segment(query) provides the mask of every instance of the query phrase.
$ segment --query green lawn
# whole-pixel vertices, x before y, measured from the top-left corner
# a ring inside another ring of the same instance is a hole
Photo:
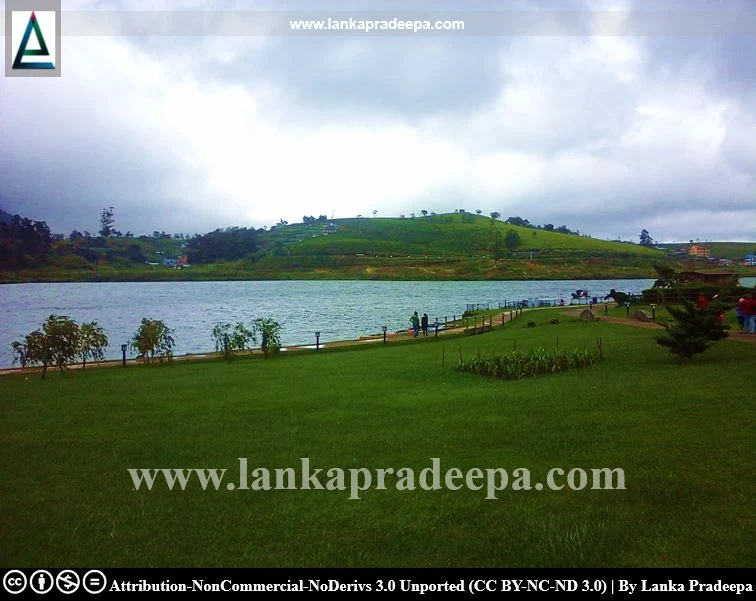
[[[553,311],[538,311],[536,328],[525,328],[526,316],[484,335],[298,354],[224,362],[179,363],[163,368],[131,367],[52,373],[43,381],[36,375],[5,376],[0,381],[0,469],[0,564],[11,566],[753,566],[755,561],[756,435],[753,387],[756,344],[725,340],[683,368],[651,340],[656,331],[602,323],[582,323],[562,316],[559,326],[546,325]],[[486,500],[484,491],[367,490],[360,500],[349,500],[349,491],[202,491],[196,484],[185,491],[134,491],[127,467],[227,468],[234,481],[238,457],[248,457],[250,468],[299,466],[299,457],[309,457],[314,467],[428,467],[432,456],[441,458],[442,468],[527,468],[541,482],[551,467],[623,468],[627,490],[501,491],[497,500]],[[506,383],[454,371],[459,352],[500,351],[554,345],[558,334],[560,348],[591,346],[602,336],[605,361],[584,370]]]

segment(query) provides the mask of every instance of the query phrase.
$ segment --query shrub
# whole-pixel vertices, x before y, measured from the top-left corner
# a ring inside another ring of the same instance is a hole
[[[256,342],[256,336],[254,331],[247,328],[242,322],[237,322],[233,327],[228,323],[217,323],[213,329],[211,336],[215,343],[215,347],[216,351],[221,352],[224,358],[229,361],[233,358],[235,353],[242,351],[248,348],[250,342]]]
[[[460,361],[457,367],[457,371],[472,373],[507,380],[512,380],[544,374],[554,374],[570,369],[577,369],[589,366],[600,360],[599,356],[587,350],[575,350],[571,352],[556,350],[551,351],[541,348],[537,348],[526,352],[514,351],[505,355],[499,355],[494,353],[490,356],[478,353],[470,359]]]
[[[85,369],[87,358],[100,362],[104,359],[104,350],[109,344],[108,339],[103,330],[96,321],[81,324],[79,328],[79,343],[78,354],[82,360],[82,368]]]
[[[261,349],[266,359],[271,354],[275,354],[279,352],[281,347],[280,332],[281,334],[281,324],[270,318],[257,318],[253,324],[255,333],[259,333],[261,341]]]
[[[713,304],[706,308],[699,308],[693,302],[683,301],[683,308],[678,308],[666,305],[667,310],[674,319],[667,326],[664,334],[655,337],[656,342],[660,345],[668,348],[675,356],[676,361],[680,362],[706,350],[715,342],[727,337],[730,326],[723,323],[720,319],[720,314],[724,311],[724,307]]]
[[[173,330],[167,327],[163,321],[142,318],[140,327],[134,334],[130,344],[131,348],[135,350],[143,359],[146,364],[150,364],[167,362],[171,362],[173,357],[172,349],[175,343],[173,336]]]
[[[43,325],[41,330],[36,330],[25,336],[24,342],[14,341],[11,345],[14,356],[13,363],[20,363],[23,368],[28,364],[42,364],[42,378],[45,378],[47,367],[54,365],[63,373],[69,363],[72,363],[78,354],[80,347],[80,332],[77,323],[66,316],[50,315]]]

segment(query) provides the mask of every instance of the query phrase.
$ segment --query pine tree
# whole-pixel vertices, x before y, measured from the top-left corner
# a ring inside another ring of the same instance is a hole
[[[706,350],[715,342],[729,336],[727,330],[731,327],[723,323],[719,317],[722,308],[715,306],[700,308],[690,301],[683,300],[683,308],[678,308],[667,306],[667,310],[675,320],[667,325],[665,333],[654,338],[658,344],[669,348],[670,352],[674,354],[677,361],[680,362]]]

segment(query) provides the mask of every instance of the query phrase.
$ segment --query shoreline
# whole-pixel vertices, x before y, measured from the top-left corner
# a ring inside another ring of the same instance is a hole
[[[373,343],[379,343],[383,341],[383,334],[357,337],[356,338],[321,342],[320,349],[327,349],[364,346]],[[206,352],[188,353],[173,356],[172,361],[185,361],[194,360],[201,361],[222,360],[222,354],[217,351],[204,351]],[[80,363],[76,363],[66,366],[66,370],[78,370],[120,367],[124,364],[122,359],[87,363],[86,368]],[[0,376],[19,374],[39,375],[43,368],[39,366],[25,367],[0,367]],[[412,338],[412,330],[408,329],[386,334],[386,345],[390,342],[406,341]],[[318,352],[312,343],[302,345],[293,345],[282,347],[279,352],[290,353],[309,351]],[[462,325],[439,329],[438,336],[463,335],[467,328]],[[509,311],[503,311],[494,319],[496,327],[510,322]],[[258,347],[235,355],[238,358],[264,355]],[[139,358],[126,359],[126,366],[141,365],[147,365]],[[435,338],[433,330],[430,326],[427,338],[420,335],[418,339]],[[525,309],[522,312],[547,309],[545,307]],[[59,370],[54,366],[48,366],[48,372],[52,373]]]

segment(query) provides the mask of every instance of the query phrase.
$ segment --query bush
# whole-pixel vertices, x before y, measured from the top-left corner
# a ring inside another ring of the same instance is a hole
[[[576,350],[569,352],[557,350],[551,351],[541,348],[537,348],[527,352],[514,351],[506,355],[499,355],[495,353],[489,356],[478,353],[470,359],[460,361],[457,367],[457,371],[472,373],[507,380],[513,380],[543,374],[554,374],[570,369],[577,369],[589,366],[599,361],[600,357],[586,350]]]
[[[167,362],[171,363],[173,356],[172,350],[175,343],[173,336],[173,330],[167,327],[162,321],[142,318],[140,327],[134,334],[130,344],[131,348],[135,350],[143,359],[146,364],[150,364]]]
[[[699,308],[693,302],[683,301],[683,308],[677,308],[666,305],[666,309],[675,320],[668,324],[665,333],[654,338],[659,345],[669,348],[678,363],[691,358],[696,354],[704,352],[715,342],[727,337],[730,326],[723,323],[720,318],[725,308],[717,304],[712,304],[705,308]]]
[[[42,364],[42,378],[45,377],[47,368],[52,365],[58,367],[62,374],[69,363],[73,363],[80,350],[80,331],[76,322],[65,316],[50,315],[43,325],[41,330],[36,330],[25,336],[24,342],[14,341],[11,345],[14,356],[13,363],[20,363],[22,368],[29,364]]]
[[[96,321],[81,324],[79,328],[79,343],[78,354],[82,360],[82,368],[85,369],[87,358],[91,359],[98,362],[104,360],[104,349],[108,346],[109,342],[107,337],[102,329]]]
[[[280,332],[281,334],[281,325],[276,321],[270,318],[257,318],[253,324],[255,333],[259,333],[261,341],[261,349],[266,359],[271,354],[275,354],[279,352],[281,347]]]
[[[215,347],[216,351],[221,352],[224,358],[229,361],[233,358],[235,353],[245,350],[248,346],[250,342],[256,342],[256,336],[254,330],[247,329],[242,322],[237,322],[233,329],[230,323],[219,323],[213,328],[211,336],[215,343]]]

